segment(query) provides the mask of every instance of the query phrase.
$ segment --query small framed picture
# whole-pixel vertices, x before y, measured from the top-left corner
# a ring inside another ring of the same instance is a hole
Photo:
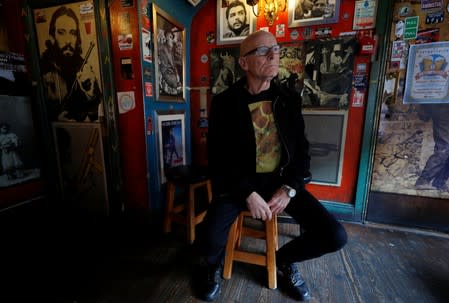
[[[247,36],[256,30],[256,18],[253,12],[254,7],[247,5],[245,0],[217,0],[217,45],[226,44],[238,44]]]
[[[295,27],[306,26],[319,24],[323,24],[338,23],[339,13],[340,0],[292,0],[287,3],[289,3],[288,12],[289,26],[290,28]]]
[[[185,102],[185,58],[186,54],[185,47],[185,30],[183,26],[175,21],[167,13],[160,9],[157,5],[153,4],[154,35],[155,35],[154,44],[156,84],[156,101],[164,101]]]
[[[168,113],[160,113],[156,112],[157,120],[157,125],[159,150],[160,166],[160,174],[161,178],[160,183],[164,184],[166,181],[165,173],[169,168],[186,164],[185,126],[185,113]]]

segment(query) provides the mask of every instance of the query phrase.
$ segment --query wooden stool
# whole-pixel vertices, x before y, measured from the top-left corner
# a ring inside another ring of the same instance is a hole
[[[275,216],[269,221],[263,221],[265,226],[265,231],[252,228],[244,225],[244,221],[245,217],[251,217],[251,213],[248,211],[243,211],[232,225],[230,230],[226,247],[226,252],[224,264],[223,277],[225,279],[230,279],[232,271],[233,261],[237,261],[264,266],[266,266],[268,273],[268,287],[271,289],[277,289],[276,263],[276,252],[278,248],[277,216]],[[244,236],[256,238],[261,238],[265,240],[266,248],[264,254],[246,251],[241,250],[240,246],[242,238]]]
[[[172,222],[183,224],[187,225],[187,234],[188,240],[191,244],[195,239],[195,226],[201,222],[202,222],[206,214],[207,210],[202,211],[197,215],[195,211],[195,193],[196,189],[203,187],[207,190],[207,202],[210,203],[212,196],[211,182],[207,175],[199,169],[186,165],[181,166],[177,166],[170,169],[166,172],[167,183],[166,194],[166,207],[164,219],[163,230],[166,233],[170,232]],[[182,204],[175,205],[175,198],[177,189],[183,190],[187,196]]]

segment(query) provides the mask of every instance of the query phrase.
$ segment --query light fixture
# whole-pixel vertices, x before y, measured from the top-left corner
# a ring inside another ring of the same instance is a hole
[[[247,4],[252,7],[253,12],[256,17],[258,17],[263,14],[269,26],[272,26],[275,20],[277,20],[280,12],[285,12],[287,4],[287,0],[246,0]]]

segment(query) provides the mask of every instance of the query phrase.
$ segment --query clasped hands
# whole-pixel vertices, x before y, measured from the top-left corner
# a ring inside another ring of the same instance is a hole
[[[253,218],[258,219],[267,220],[271,220],[273,215],[276,215],[282,212],[287,206],[290,201],[290,197],[286,193],[285,191],[279,188],[273,195],[268,202],[263,199],[257,192],[253,192],[248,196],[246,200],[248,208]]]

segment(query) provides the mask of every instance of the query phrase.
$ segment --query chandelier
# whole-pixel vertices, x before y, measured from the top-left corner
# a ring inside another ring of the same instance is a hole
[[[256,17],[259,17],[262,13],[265,18],[269,26],[272,26],[273,24],[278,18],[279,13],[284,12],[286,9],[287,4],[287,0],[246,0],[247,4],[252,7],[253,12]]]

